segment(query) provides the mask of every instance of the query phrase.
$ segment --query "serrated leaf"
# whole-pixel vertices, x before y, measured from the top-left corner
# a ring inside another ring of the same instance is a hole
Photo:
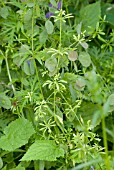
[[[54,56],[54,58],[53,57],[49,58],[45,61],[45,63],[46,69],[47,67],[50,72],[54,72],[55,68],[56,69],[57,64],[57,60]]]
[[[89,67],[91,63],[91,59],[89,54],[86,52],[80,52],[79,56],[79,60],[81,64],[85,67]]]
[[[39,140],[37,141],[33,144],[32,144],[26,153],[22,158],[21,161],[25,161],[38,160],[53,161],[55,161],[58,157],[63,156],[64,156],[64,150],[55,144],[55,142],[50,140]]]
[[[49,20],[47,20],[45,24],[45,28],[46,28],[48,34],[52,34],[54,29],[53,23]]]
[[[76,61],[78,57],[78,53],[75,51],[69,51],[68,53],[68,57],[70,61]]]
[[[98,2],[91,4],[90,4],[86,6],[80,10],[80,15],[83,27],[83,30],[86,30],[87,35],[88,34],[92,34],[96,27],[96,25],[99,21],[99,19],[101,15],[101,10],[100,3],[98,0]]]
[[[31,135],[33,135],[35,132],[32,125],[27,119],[23,118],[19,118],[9,124],[4,130],[4,134],[0,139],[0,148],[2,148],[4,150],[9,151],[13,151],[18,148],[26,144],[28,141]]]
[[[6,109],[10,109],[11,107],[11,102],[8,96],[7,96],[3,93],[1,93],[0,96],[0,107],[2,107]]]

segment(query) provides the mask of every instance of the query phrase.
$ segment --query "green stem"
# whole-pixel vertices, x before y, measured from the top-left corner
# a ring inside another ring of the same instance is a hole
[[[36,0],[34,0],[33,14],[32,17],[32,33],[31,44],[32,52],[32,56],[34,59],[34,64],[36,73],[37,79],[39,83],[41,93],[43,98],[44,98],[43,95],[43,93],[40,80],[39,75],[39,74],[35,60],[34,53],[34,36],[33,38],[34,34],[34,22],[35,14],[35,10]]]
[[[106,157],[105,158],[106,169],[109,170],[110,170],[110,164],[108,155],[108,151],[107,138],[106,130],[105,119],[103,115],[102,120],[102,127],[103,135],[103,139],[105,150]]]
[[[13,90],[13,92],[15,92],[15,88],[13,84],[12,85],[12,80],[9,68],[9,66],[7,58],[7,54],[6,53],[5,59],[7,71],[10,83],[11,83],[11,86]]]
[[[61,50],[61,46],[62,44],[61,45],[62,35],[62,11],[60,11],[60,42],[59,46]]]

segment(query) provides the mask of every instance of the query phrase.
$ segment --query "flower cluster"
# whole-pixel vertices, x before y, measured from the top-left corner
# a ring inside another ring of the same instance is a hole
[[[54,8],[57,10],[60,10],[62,6],[62,2],[60,0],[57,5],[57,7],[53,6],[50,2],[49,7]],[[47,14],[46,12],[46,18],[50,18],[51,16],[55,16],[54,15],[52,12],[48,12]]]

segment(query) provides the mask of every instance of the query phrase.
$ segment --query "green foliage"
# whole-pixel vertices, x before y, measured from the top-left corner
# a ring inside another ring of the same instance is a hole
[[[99,21],[101,14],[100,3],[98,0],[98,2],[91,4],[88,5],[80,10],[81,22],[82,20],[83,25],[83,29],[86,30],[87,34],[92,34],[95,29],[97,22],[99,22]]]
[[[22,158],[21,161],[25,161],[38,160],[53,161],[57,160],[57,157],[64,156],[64,150],[56,145],[55,142],[50,140],[51,141],[47,140],[40,140],[38,141],[34,141],[36,142],[32,145],[31,145],[29,149],[26,153]]]
[[[35,131],[34,130],[30,122],[27,120],[23,118],[20,118],[10,123],[4,130],[4,134],[0,139],[0,148],[2,148],[4,150],[9,151],[13,151],[18,148],[26,144],[31,135],[33,135]]]
[[[114,170],[113,148],[114,142],[114,127],[113,123],[114,119],[114,32],[114,5],[112,1],[108,1],[77,0],[79,1],[70,0],[61,2],[56,0],[36,0],[32,1],[26,0],[0,1],[0,93],[0,169],[5,170],[13,169],[16,170],[32,169],[39,170],[50,170],[55,169],[59,170],[82,169],[86,170],[93,169],[99,170],[103,169]],[[48,18],[48,15],[53,16]]]

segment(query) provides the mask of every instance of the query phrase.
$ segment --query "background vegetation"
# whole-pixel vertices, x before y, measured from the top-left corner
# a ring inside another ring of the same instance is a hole
[[[76,170],[80,169],[87,170],[114,170],[114,4],[112,0],[69,0],[65,1],[47,0],[1,0],[0,3],[0,91],[0,168],[3,170],[68,170]]]

